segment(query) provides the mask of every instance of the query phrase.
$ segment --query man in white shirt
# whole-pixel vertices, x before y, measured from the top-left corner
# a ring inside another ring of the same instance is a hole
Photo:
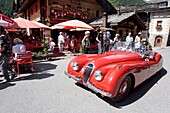
[[[131,32],[129,32],[127,37],[126,38],[126,42],[128,46],[126,47],[128,48],[132,48],[133,46],[133,37],[131,36]]]
[[[127,38],[126,36],[126,41],[129,45],[132,41],[133,43],[133,37],[131,36],[131,32],[129,32]]]
[[[63,32],[60,32],[58,37],[58,41],[59,53],[62,53],[64,46],[64,41],[65,43],[64,39]]]
[[[21,39],[17,38],[15,38],[14,41],[14,43],[17,45],[13,46],[12,51],[15,55],[14,60],[17,60],[17,54],[19,53],[26,52],[26,48],[25,45],[21,44],[23,43]]]

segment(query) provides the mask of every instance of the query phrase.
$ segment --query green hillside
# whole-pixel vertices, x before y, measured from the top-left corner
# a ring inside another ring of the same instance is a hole
[[[148,3],[153,3],[166,1],[168,0],[143,0],[146,1]]]
[[[116,6],[121,5],[125,6],[128,5],[140,5],[146,3],[142,0],[108,0],[112,5],[116,7]]]

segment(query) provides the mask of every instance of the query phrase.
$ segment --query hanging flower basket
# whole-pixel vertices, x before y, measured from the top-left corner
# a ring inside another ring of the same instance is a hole
[[[158,25],[157,27],[156,25],[156,28],[158,31],[162,30],[162,26]]]

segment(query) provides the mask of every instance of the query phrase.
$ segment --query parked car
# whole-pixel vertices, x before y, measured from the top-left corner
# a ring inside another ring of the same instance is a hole
[[[69,77],[73,79],[94,91],[95,92],[112,99],[116,102],[119,102],[125,99],[131,90],[132,90],[149,78],[162,69],[163,61],[162,55],[156,52],[152,51],[149,52],[153,52],[153,57],[151,58],[144,53],[149,53],[148,52],[148,51],[146,52],[146,47],[145,49],[141,48],[141,49],[136,51],[135,49],[131,48],[127,48],[124,43],[120,43],[122,44],[118,44],[117,50],[113,50],[104,54],[84,54],[76,57],[72,59],[68,65],[67,71],[65,71],[65,74]]]

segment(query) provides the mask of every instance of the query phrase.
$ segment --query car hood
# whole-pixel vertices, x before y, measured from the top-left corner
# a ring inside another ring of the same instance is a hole
[[[141,56],[138,54],[134,52],[130,52],[118,51],[113,51],[111,52],[110,52],[96,56],[92,57],[94,58],[89,59],[89,62],[87,63],[93,63],[95,66],[95,68],[98,68],[102,66],[110,64],[123,62],[130,61],[137,61],[141,60]]]

